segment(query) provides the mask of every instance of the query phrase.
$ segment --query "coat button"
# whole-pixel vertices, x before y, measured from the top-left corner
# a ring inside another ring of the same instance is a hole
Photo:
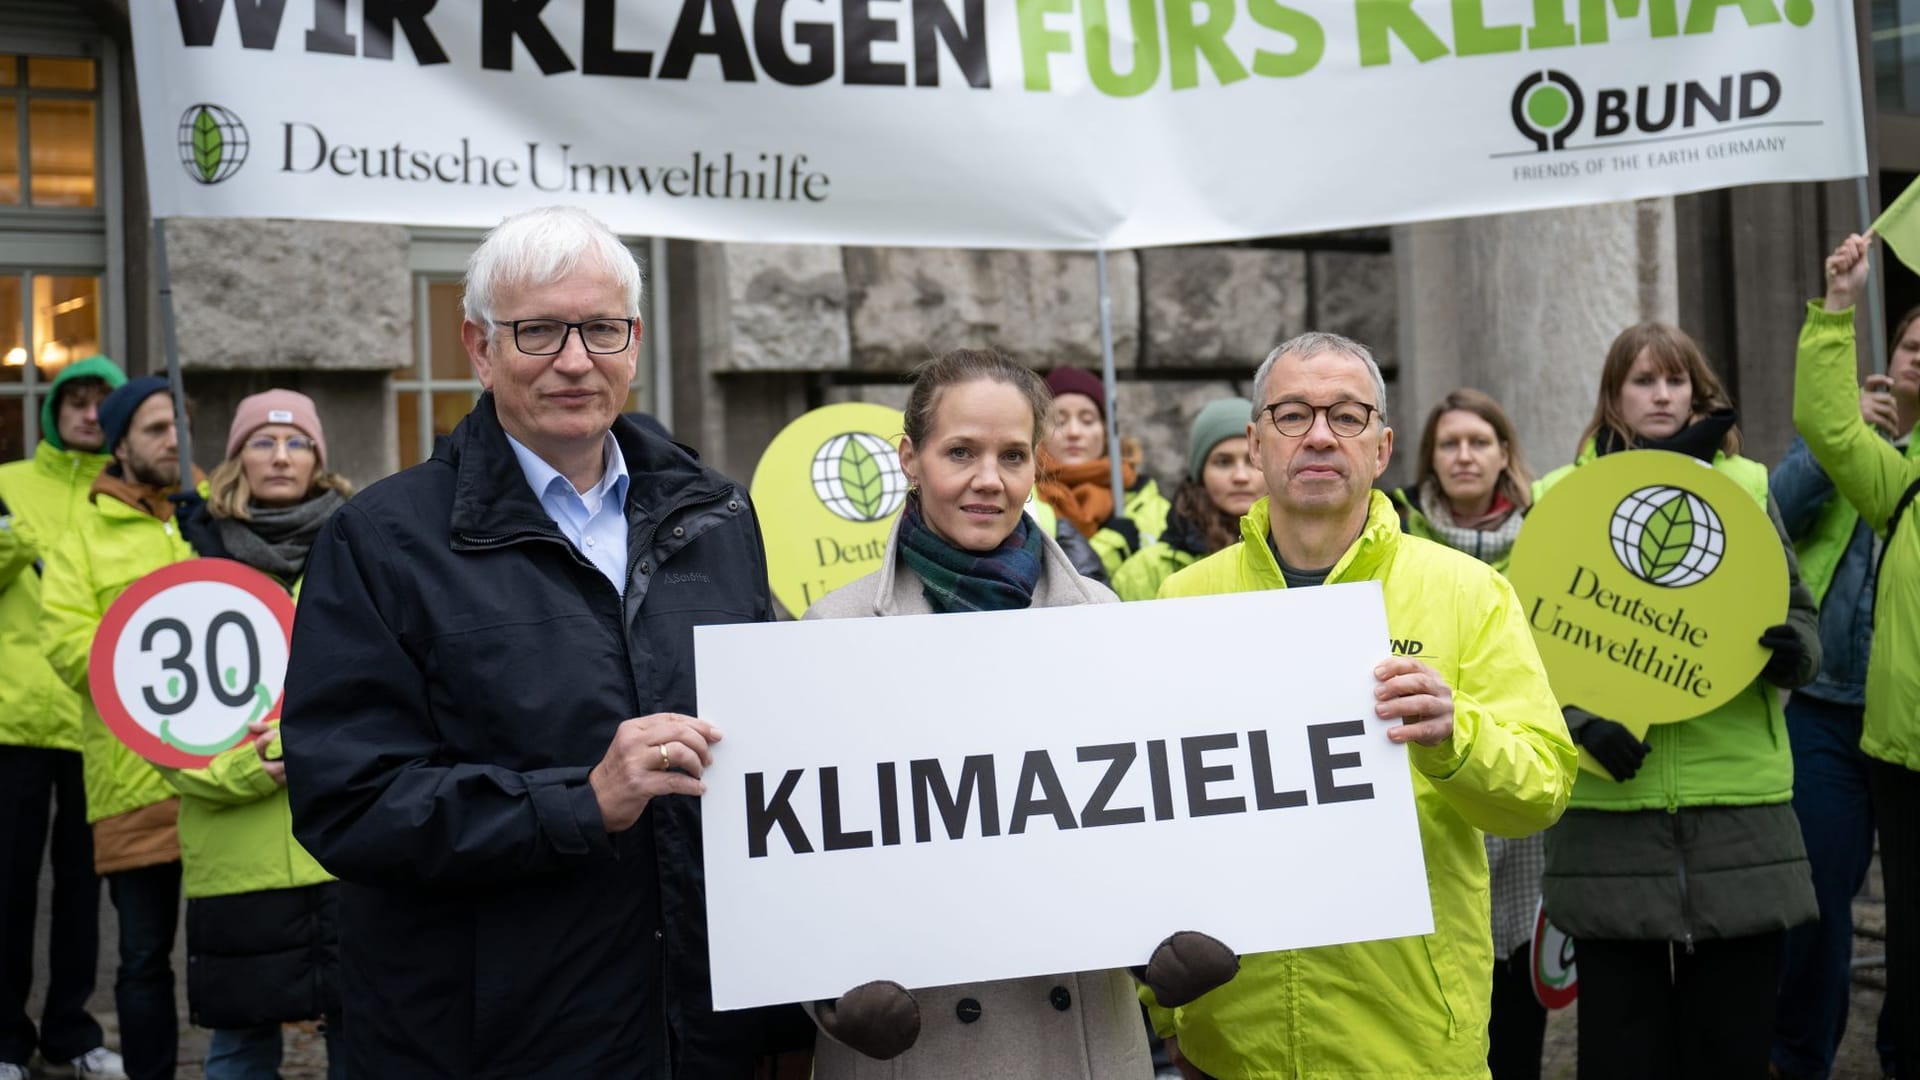
[[[956,1016],[961,1023],[966,1024],[974,1023],[980,1018],[982,1011],[980,1003],[974,998],[963,998],[957,1003],[955,1011]]]
[[[739,508],[739,504],[737,500],[732,500],[727,504],[730,511],[737,511]]]
[[[683,527],[676,526],[673,530],[672,535],[676,538],[684,537],[685,531]]]
[[[640,572],[643,574],[650,574],[650,563],[643,561],[640,565]]]
[[[1070,992],[1063,986],[1056,986],[1050,991],[1049,998],[1051,1005],[1058,1011],[1066,1011],[1070,1009],[1072,1001]]]

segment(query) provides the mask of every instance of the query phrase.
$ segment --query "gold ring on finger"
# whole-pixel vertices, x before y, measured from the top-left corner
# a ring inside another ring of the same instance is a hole
[[[662,761],[662,771],[670,770],[672,766],[671,761],[666,744],[660,744],[658,747]]]

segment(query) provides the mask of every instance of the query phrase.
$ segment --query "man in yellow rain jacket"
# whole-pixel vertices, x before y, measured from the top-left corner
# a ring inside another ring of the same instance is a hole
[[[1408,744],[1435,929],[1430,935],[1247,956],[1236,979],[1172,1012],[1153,1008],[1155,1027],[1192,1066],[1222,1078],[1486,1077],[1492,960],[1487,867],[1481,833],[1522,836],[1551,826],[1566,806],[1576,771],[1576,755],[1515,594],[1500,575],[1468,556],[1403,533],[1390,500],[1370,487],[1390,461],[1394,433],[1385,425],[1385,384],[1367,348],[1337,335],[1308,333],[1276,348],[1255,376],[1257,408],[1247,438],[1271,493],[1242,518],[1243,541],[1176,573],[1160,588],[1162,598],[1379,580],[1397,652],[1375,668],[1381,737]]]

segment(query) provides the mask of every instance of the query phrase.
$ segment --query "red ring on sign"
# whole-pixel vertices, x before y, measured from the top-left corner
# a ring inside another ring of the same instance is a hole
[[[121,700],[113,675],[113,659],[120,637],[141,607],[158,594],[178,585],[203,582],[223,584],[240,589],[262,603],[277,619],[290,652],[295,605],[285,588],[269,576],[237,561],[215,558],[193,558],[162,567],[133,582],[111,603],[97,630],[89,654],[88,681],[95,709],[110,732],[132,751],[156,765],[173,768],[199,768],[218,755],[196,755],[166,744],[139,724]],[[284,703],[284,687],[266,716],[278,716]]]

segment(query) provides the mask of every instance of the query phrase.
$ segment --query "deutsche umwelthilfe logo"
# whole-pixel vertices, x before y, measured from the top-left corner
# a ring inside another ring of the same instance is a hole
[[[812,458],[811,479],[815,493],[831,512],[845,520],[862,523],[878,521],[892,515],[904,501],[908,485],[893,448],[877,436],[862,431],[837,434],[823,443]]]
[[[246,161],[250,145],[247,129],[236,113],[217,105],[201,103],[189,107],[182,115],[178,128],[178,149],[183,167],[197,183],[208,185],[219,183],[233,176]]]
[[[1725,551],[1725,533],[1720,518],[1705,500],[1681,488],[1655,485],[1636,489],[1618,504],[1610,518],[1609,535],[1615,555],[1630,573],[1651,584],[1674,588],[1692,585],[1704,580],[1719,566]]]

